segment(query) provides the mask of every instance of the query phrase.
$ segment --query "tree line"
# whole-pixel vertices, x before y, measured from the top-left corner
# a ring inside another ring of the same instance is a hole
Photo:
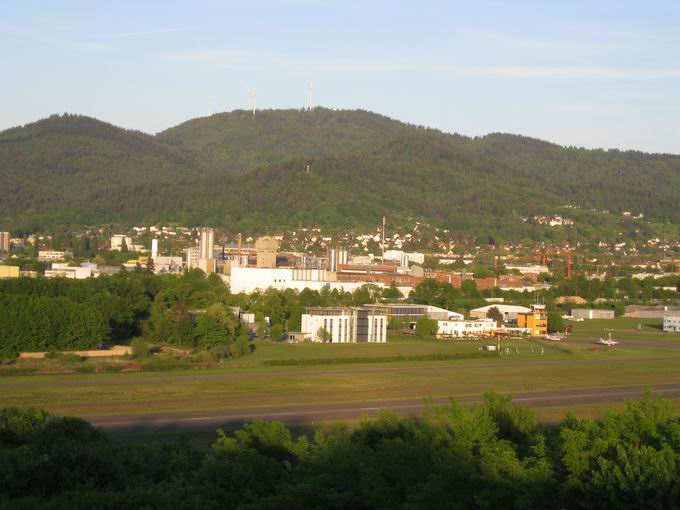
[[[324,289],[320,290],[266,289],[247,294],[231,294],[218,275],[206,275],[197,269],[178,275],[157,276],[148,271],[137,270],[83,280],[18,278],[0,281],[0,357],[11,358],[23,351],[79,350],[99,348],[103,345],[124,342],[136,337],[148,342],[208,350],[217,357],[240,356],[249,353],[248,339],[254,335],[279,340],[286,331],[300,331],[301,317],[307,307],[332,306],[359,306],[369,303],[396,301],[404,297],[394,284],[384,289],[369,283],[352,292]],[[571,305],[556,306],[555,299],[560,296],[578,295],[590,301],[590,306],[612,307],[620,316],[627,302],[647,302],[651,299],[666,298],[676,293],[655,288],[653,279],[639,280],[630,278],[598,280],[575,276],[569,279],[558,279],[550,290],[542,292],[539,296],[547,304],[550,330],[564,330],[560,315]],[[532,294],[492,289],[480,291],[473,280],[464,281],[460,288],[427,278],[406,296],[409,302],[436,306],[468,315],[470,310],[486,304],[486,296],[505,297],[506,301],[528,306],[537,298]],[[239,320],[239,311],[254,314],[253,332]],[[606,298],[606,303],[596,303],[595,298]],[[433,328],[423,325],[420,331],[429,331]],[[404,326],[397,323],[389,325],[395,329]]]
[[[138,338],[141,342],[173,345],[185,348],[206,350],[218,358],[242,356],[250,352],[249,339],[255,335],[280,340],[285,331],[300,331],[301,316],[309,306],[356,306],[402,296],[395,286],[384,289],[368,284],[351,293],[334,290],[279,290],[271,288],[249,294],[231,294],[218,275],[205,275],[201,270],[193,270],[180,275],[157,275],[140,269],[86,280],[30,278],[0,280],[0,358],[13,358],[20,352],[79,350],[93,349]],[[239,319],[239,312],[248,312],[254,315],[253,331]]]
[[[209,449],[195,449],[187,441],[132,443],[113,441],[83,420],[53,416],[40,410],[11,408],[0,410],[0,508],[187,508],[282,509],[287,508],[418,509],[422,508],[489,509],[505,508],[526,509],[671,509],[680,507],[680,425],[672,402],[649,396],[609,412],[599,421],[567,414],[558,426],[539,424],[530,408],[511,405],[510,398],[487,393],[483,405],[464,407],[452,400],[442,406],[427,405],[420,418],[404,418],[385,410],[375,419],[364,419],[354,428],[340,425],[295,436],[283,423],[255,421],[230,432],[220,431]]]

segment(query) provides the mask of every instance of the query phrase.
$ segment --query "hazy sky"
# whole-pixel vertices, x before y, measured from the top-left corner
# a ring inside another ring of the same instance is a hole
[[[642,149],[648,151],[680,153],[680,1],[626,0],[455,1],[291,0],[269,1],[60,1],[0,0],[0,129],[30,122],[54,113],[83,113],[126,127],[155,132],[210,111],[207,97],[214,97],[214,112],[248,107],[247,88],[256,88],[258,108],[297,108],[307,104],[309,83],[314,83],[315,104],[335,108],[363,108],[402,120],[469,135],[501,131],[524,134],[569,145]]]

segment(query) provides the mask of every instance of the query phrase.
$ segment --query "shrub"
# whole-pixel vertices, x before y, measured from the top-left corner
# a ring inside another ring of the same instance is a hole
[[[82,364],[82,365],[75,367],[74,368],[74,372],[87,374],[96,372],[95,371],[96,366],[89,364]]]
[[[272,326],[270,330],[270,336],[273,341],[280,341],[284,334],[284,327],[278,324],[273,326]]]
[[[422,316],[424,317],[419,318],[416,324],[416,333],[420,336],[435,336],[438,331],[438,324],[436,320],[431,319],[428,317]]]
[[[145,358],[149,356],[150,350],[149,346],[143,338],[137,337],[131,341],[130,345],[132,349],[133,355],[137,358]]]

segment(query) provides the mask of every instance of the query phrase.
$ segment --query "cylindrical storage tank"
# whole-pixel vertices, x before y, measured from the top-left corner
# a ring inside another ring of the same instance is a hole
[[[338,250],[337,260],[337,264],[347,264],[349,259],[349,250],[345,248],[343,248]]]
[[[333,271],[333,272],[337,271],[337,266],[338,262],[337,255],[338,257],[338,252],[336,248],[330,248],[328,254],[329,252],[328,259],[328,270]]]
[[[401,257],[401,267],[406,268],[410,267],[409,266],[409,258],[408,254],[403,254]]]

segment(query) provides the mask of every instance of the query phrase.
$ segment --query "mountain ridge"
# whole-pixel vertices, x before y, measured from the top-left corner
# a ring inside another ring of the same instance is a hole
[[[468,234],[480,229],[502,237],[555,235],[517,218],[555,212],[569,203],[585,209],[643,212],[655,221],[678,223],[680,218],[673,201],[680,192],[680,156],[629,151],[574,148],[520,135],[496,133],[474,138],[408,124],[363,110],[333,110],[318,108],[311,110],[262,110],[255,115],[241,110],[192,119],[154,135],[121,128],[90,117],[75,115],[52,116],[40,121],[0,132],[0,173],[5,184],[0,192],[0,209],[6,229],[38,230],[54,223],[81,224],[175,221],[257,231],[266,228],[293,227],[299,223],[342,228],[374,224],[384,213],[398,219],[418,219]],[[599,228],[586,222],[582,232],[569,233],[575,237],[594,237]]]

